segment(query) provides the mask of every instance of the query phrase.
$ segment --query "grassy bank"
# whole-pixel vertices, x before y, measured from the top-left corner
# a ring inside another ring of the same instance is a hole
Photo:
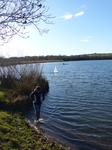
[[[52,140],[43,136],[41,133],[35,131],[34,128],[30,127],[29,123],[27,122],[23,116],[18,113],[4,111],[0,111],[0,149],[6,150],[10,149],[25,150],[31,149],[32,150],[61,150],[65,148],[63,148]]]
[[[25,68],[20,68],[22,69],[22,73],[20,70],[20,73],[18,68],[11,67],[3,69],[3,67],[0,73],[2,73],[0,77],[0,150],[24,150],[62,150],[66,149],[64,148],[51,139],[43,136],[43,135],[40,131],[38,132],[29,123],[25,118],[24,115],[27,109],[29,109],[33,106],[29,98],[30,93],[37,84],[41,86],[46,95],[49,89],[49,85],[46,79],[42,76],[42,72],[36,68],[31,69],[33,68],[30,67],[30,71],[25,65]]]

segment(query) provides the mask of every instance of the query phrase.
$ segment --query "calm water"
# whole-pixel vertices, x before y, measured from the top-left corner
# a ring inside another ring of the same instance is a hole
[[[82,150],[84,149],[87,150],[112,149],[112,60],[102,60],[100,61],[82,61],[64,62],[63,66],[63,62],[52,63],[48,63],[42,64],[43,68],[43,72],[49,82],[50,89],[45,101],[42,106],[41,114],[44,119],[45,123],[41,125],[41,127],[45,133],[45,134],[49,135],[53,137],[58,141],[64,142],[67,145],[71,147],[71,149],[75,149],[75,147]],[[55,66],[55,64],[59,72],[55,75],[53,71]]]

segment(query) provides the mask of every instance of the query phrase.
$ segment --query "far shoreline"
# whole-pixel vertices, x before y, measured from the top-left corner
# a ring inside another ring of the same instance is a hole
[[[0,57],[0,65],[1,67],[15,65],[27,64],[38,63],[36,64],[43,63],[58,62],[76,61],[80,61],[95,60],[112,60],[112,53],[102,54],[104,53],[100,54],[94,53],[95,54],[91,54],[77,55],[68,56],[64,55],[54,56],[55,55],[45,56],[32,56],[18,57],[14,57],[6,58]]]

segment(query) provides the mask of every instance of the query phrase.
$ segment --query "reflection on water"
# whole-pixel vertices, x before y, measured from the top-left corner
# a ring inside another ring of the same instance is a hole
[[[41,127],[45,133],[51,136],[60,141],[60,140],[69,145],[74,149],[76,145],[80,149],[86,149],[90,150],[95,149],[112,149],[112,60],[104,61],[92,61],[66,62],[64,66],[62,62],[54,63],[47,63],[43,64],[43,72],[49,82],[50,89],[45,101],[44,101],[41,114],[45,121],[45,124],[42,124]],[[58,70],[58,74],[54,74],[54,66],[56,66]]]

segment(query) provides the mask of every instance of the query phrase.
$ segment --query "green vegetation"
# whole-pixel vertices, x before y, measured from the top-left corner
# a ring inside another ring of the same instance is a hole
[[[0,149],[3,150],[13,149],[18,150],[29,150],[27,149],[34,150],[60,150],[64,149],[52,140],[43,136],[42,134],[35,131],[34,128],[30,127],[29,123],[26,121],[24,117],[17,113],[10,112],[10,113],[6,111],[0,111]]]
[[[70,56],[62,55],[56,56],[52,55],[46,56],[37,56],[29,57],[31,56],[19,57],[3,58],[2,56],[0,59],[0,66],[14,65],[17,64],[25,64],[29,63],[27,64],[35,63],[46,62],[61,61],[73,61],[88,60],[99,60],[112,59],[112,53],[106,53],[108,54],[104,53],[100,54],[95,53],[93,54],[76,55],[72,55]]]
[[[3,91],[2,93],[0,90],[0,104],[3,103],[7,104],[9,101],[5,96]]]
[[[42,71],[39,67],[39,65],[35,66],[35,67],[28,65],[24,65],[19,68],[16,66],[12,66],[3,68],[3,66],[0,70],[0,82],[1,80],[0,89],[0,150],[9,150],[7,149],[13,150],[11,149],[18,150],[34,150],[62,150],[66,149],[52,140],[46,137],[44,137],[40,131],[37,132],[33,127],[32,128],[26,119],[25,120],[24,114],[28,108],[28,110],[30,109],[32,105],[30,100],[29,99],[29,95],[30,93],[36,85],[40,85],[45,93],[47,93],[49,89],[49,85],[47,80],[42,76]]]

